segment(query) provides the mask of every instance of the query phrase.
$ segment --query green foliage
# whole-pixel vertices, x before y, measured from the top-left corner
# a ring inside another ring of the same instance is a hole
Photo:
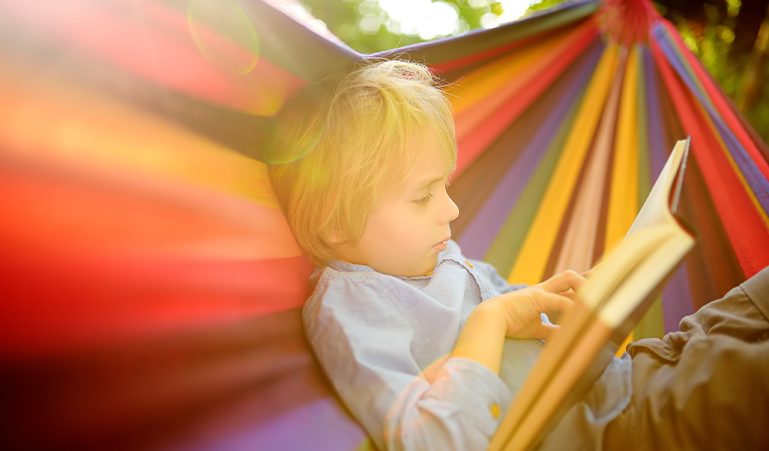
[[[411,35],[393,32],[388,25],[389,17],[376,0],[299,0],[311,12],[313,16],[325,22],[330,31],[355,50],[362,53],[373,53],[426,41],[418,35]],[[442,0],[456,9],[460,22],[455,34],[460,34],[469,30],[481,27],[481,17],[495,9],[501,13],[498,0]],[[379,27],[375,26],[378,21]]]
[[[325,22],[330,31],[355,50],[362,53],[372,53],[416,43],[422,41],[418,37],[406,36],[393,33],[381,24],[375,33],[364,32],[360,22],[367,16],[376,17],[380,20],[384,14],[377,2],[368,0],[337,0],[333,1],[325,0],[301,0],[302,4],[311,12],[313,16]]]
[[[527,12],[531,12],[536,11],[548,9],[553,7],[558,4],[562,3],[566,0],[543,0],[536,4],[530,6]]]
[[[697,56],[704,66],[725,92],[736,104],[765,142],[769,141],[769,89],[763,88],[769,62],[765,50],[765,35],[762,42],[761,33],[756,33],[744,39],[749,45],[742,48],[735,48],[735,35],[746,30],[738,30],[741,0],[727,0],[725,7],[720,8],[713,4],[703,3],[701,7],[704,14],[698,17],[688,17],[676,10],[671,10],[668,17],[680,33],[686,46]],[[763,29],[767,30],[767,20],[764,18]]]

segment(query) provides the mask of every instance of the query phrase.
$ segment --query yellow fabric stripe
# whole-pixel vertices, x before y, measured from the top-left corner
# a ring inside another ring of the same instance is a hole
[[[4,65],[0,71],[0,140],[6,152],[18,152],[30,157],[61,160],[80,165],[105,166],[161,179],[193,183],[248,199],[271,208],[278,208],[278,204],[269,182],[266,165],[238,153],[180,126],[125,103],[71,84],[65,85],[50,78],[38,77],[33,81],[23,75],[36,72],[17,61]]]
[[[604,253],[623,240],[638,213],[638,141],[637,94],[639,54],[638,47],[634,45],[629,51],[624,79],[617,134],[615,142],[614,161],[611,177]],[[622,355],[627,345],[633,338],[632,330],[617,351],[617,355]]]
[[[555,274],[570,269],[580,272],[585,272],[591,268],[593,261],[593,254],[600,215],[601,206],[605,181],[607,176],[607,169],[611,154],[613,138],[618,114],[623,77],[624,57],[618,61],[618,69],[614,74],[610,93],[606,103],[596,135],[590,160],[586,162],[586,172],[576,198],[575,205],[570,222],[570,227],[566,234],[563,246],[555,267]]]
[[[638,212],[638,167],[637,92],[639,55],[638,46],[633,46],[629,51],[623,86],[617,134],[615,142],[614,161],[611,177],[611,186],[609,197],[605,243],[605,252],[610,251],[612,247],[622,241],[633,222]]]
[[[456,116],[500,90],[503,86],[522,81],[517,79],[526,78],[533,73],[538,73],[550,66],[550,61],[556,58],[562,53],[567,50],[574,37],[584,32],[583,27],[558,33],[535,44],[527,46],[489,64],[482,66],[466,75],[457,82],[456,96],[451,96],[450,99]]]
[[[518,258],[508,278],[512,282],[534,284],[540,282],[563,220],[568,204],[600,117],[611,86],[611,81],[616,69],[617,49],[616,44],[609,44],[605,49],[588,87],[573,127],[540,207],[530,228]]]
[[[626,349],[628,344],[633,341],[633,337],[634,337],[632,330],[628,335],[623,341],[615,353],[616,357],[621,357],[624,353]]]

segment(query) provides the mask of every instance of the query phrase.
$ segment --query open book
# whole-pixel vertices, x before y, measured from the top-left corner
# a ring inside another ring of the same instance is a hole
[[[624,240],[606,255],[600,266],[576,295],[581,301],[564,317],[561,328],[548,344],[500,425],[490,445],[489,451],[525,450],[535,447],[572,406],[584,396],[602,372],[626,336],[650,306],[667,278],[695,243],[692,233],[681,226],[673,215],[677,207],[690,139],[678,141],[654,186]]]

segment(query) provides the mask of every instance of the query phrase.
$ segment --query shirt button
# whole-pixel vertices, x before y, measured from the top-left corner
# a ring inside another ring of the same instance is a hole
[[[465,261],[466,264],[471,268],[473,268],[473,266],[469,261]]]
[[[500,405],[494,404],[490,407],[490,411],[494,419],[498,419],[500,417],[501,411],[501,410],[499,406]]]

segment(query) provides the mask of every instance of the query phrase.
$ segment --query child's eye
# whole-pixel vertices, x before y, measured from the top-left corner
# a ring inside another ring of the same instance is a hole
[[[433,196],[432,193],[429,193],[428,195],[422,198],[414,200],[414,204],[415,203],[418,205],[423,205],[430,201],[431,200]]]

